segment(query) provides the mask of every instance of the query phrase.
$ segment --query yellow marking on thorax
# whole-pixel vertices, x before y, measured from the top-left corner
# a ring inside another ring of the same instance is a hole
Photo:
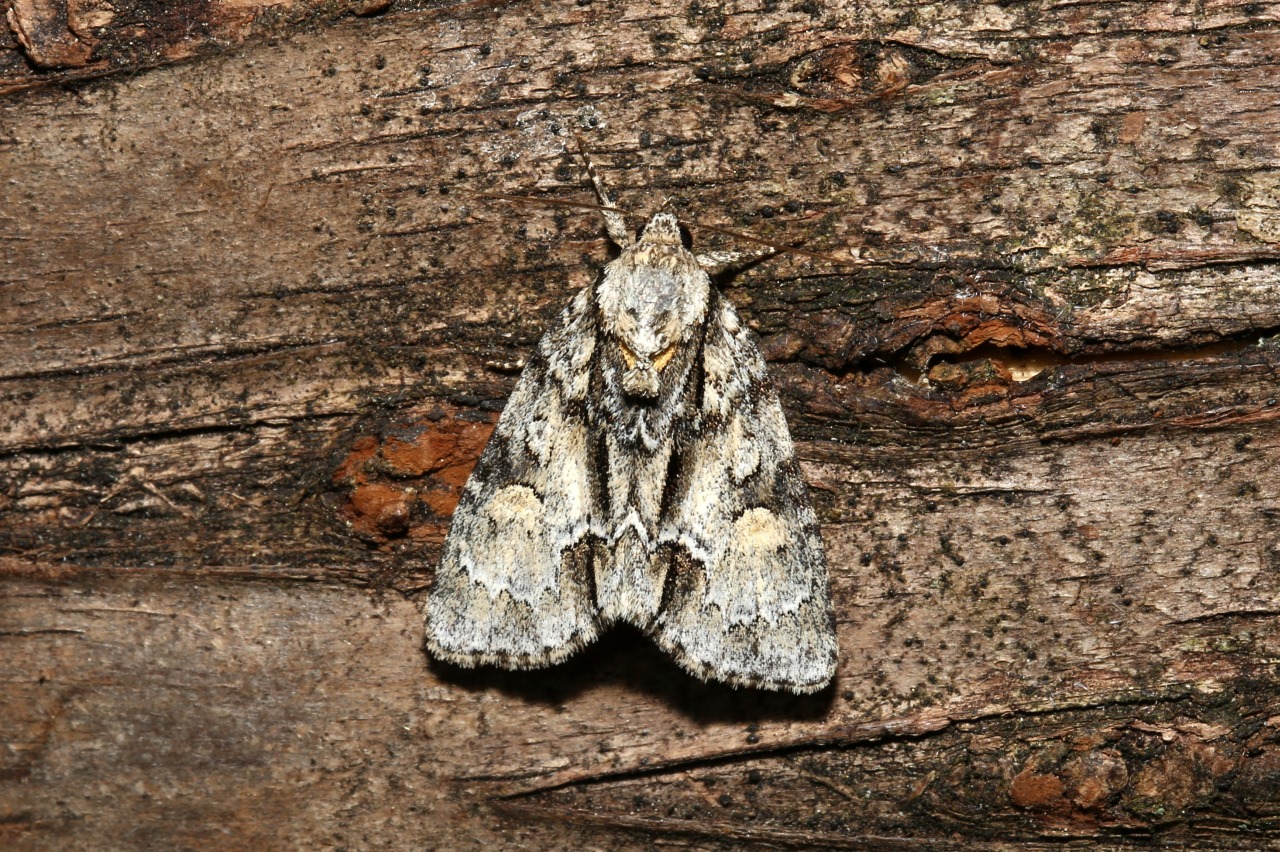
[[[673,342],[660,352],[653,360],[653,366],[656,371],[661,372],[673,358],[678,344]]]
[[[678,343],[672,343],[656,355],[651,362],[653,368],[656,372],[660,372],[670,363],[678,348]],[[627,369],[633,369],[640,359],[638,355],[619,339],[617,343],[621,355]]]
[[[633,369],[638,359],[635,353],[627,346],[619,340],[617,342],[619,350],[627,369]]]

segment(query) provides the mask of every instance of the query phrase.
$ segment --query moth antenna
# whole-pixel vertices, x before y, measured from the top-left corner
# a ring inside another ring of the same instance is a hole
[[[574,135],[578,148],[579,154],[583,159],[587,173],[601,203],[607,231],[611,240],[622,249],[634,244],[634,235],[627,225],[623,213],[612,206],[613,200],[598,173],[589,155],[584,140],[575,131]]]
[[[774,253],[792,254],[842,265],[848,262],[834,256],[808,251],[796,246],[780,245],[739,232],[715,226],[689,222],[681,219],[682,224],[694,231],[702,230],[716,233],[749,243],[755,244],[769,250],[762,253],[758,251],[742,254],[751,254],[758,258]],[[730,252],[720,252],[719,254],[727,254]]]
[[[835,256],[807,251],[797,246],[780,245],[736,231],[711,225],[690,222],[682,219],[679,223],[693,231],[708,231],[760,246],[770,251],[760,252],[741,252],[737,254],[752,255],[745,262],[775,253],[792,254],[842,265],[849,263]],[[477,197],[510,201],[519,203],[594,211],[606,216],[616,214],[620,219],[625,212],[619,208],[562,199],[508,194],[477,190],[463,189],[462,192]],[[735,252],[725,251],[698,256],[729,255]],[[723,269],[734,264],[712,264],[713,268]],[[664,207],[674,205],[669,196],[664,203]],[[610,238],[617,242],[616,238],[610,232]]]
[[[616,212],[620,214],[624,212],[619,209],[583,202],[578,202],[561,199],[532,196],[523,196],[476,190],[461,190],[466,193],[478,197],[498,199],[533,205],[554,206],[594,211],[602,213]]]
[[[463,190],[469,194],[479,197],[506,200],[521,203],[596,211],[604,216],[610,240],[621,247],[629,246],[634,238],[627,232],[622,210],[600,205],[559,199],[512,195],[475,190]],[[619,234],[614,231],[613,219],[622,224],[623,231]]]
[[[696,261],[704,270],[713,275],[732,269],[740,269],[758,260],[768,257],[777,253],[776,249],[772,247],[763,247],[755,249],[739,250],[725,250],[696,254]]]

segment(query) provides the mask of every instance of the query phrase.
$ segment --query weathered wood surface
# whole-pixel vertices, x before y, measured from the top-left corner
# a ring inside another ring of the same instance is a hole
[[[1280,435],[1277,256],[1280,252],[1280,5],[1264,3],[777,4],[477,4],[387,11],[290,32],[286,22],[339,7],[288,3],[278,17],[188,41],[88,3],[71,6],[80,48],[57,37],[59,7],[13,0],[0,63],[10,94],[0,106],[0,646],[0,845],[16,848],[438,848],[778,844],[890,848],[1176,842],[1200,848],[1258,848],[1280,842]],[[418,610],[457,490],[536,337],[608,256],[600,222],[589,213],[475,198],[467,188],[590,201],[569,132],[580,131],[625,207],[649,211],[670,196],[687,217],[830,255],[770,260],[728,282],[730,296],[760,333],[793,426],[830,549],[843,659],[835,689],[804,700],[693,683],[636,635],[619,630],[569,664],[541,674],[460,673],[423,657]],[[14,19],[45,21],[46,62],[36,58]],[[61,89],[54,83],[204,54],[201,58]],[[141,56],[115,28],[128,24],[161,40]],[[209,53],[225,41],[265,32],[230,53]]]

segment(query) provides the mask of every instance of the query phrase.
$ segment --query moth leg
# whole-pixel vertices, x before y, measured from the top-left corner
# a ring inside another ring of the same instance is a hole
[[[581,137],[576,137],[580,154],[585,164],[586,170],[601,204],[605,209],[601,211],[605,221],[607,233],[612,241],[620,248],[626,248],[634,243],[634,235],[628,227],[622,212],[612,208],[613,201],[587,152]]]
[[[714,275],[730,269],[739,268],[777,253],[778,249],[770,246],[741,250],[727,250],[715,251],[697,255],[696,260],[699,265],[710,274]]]

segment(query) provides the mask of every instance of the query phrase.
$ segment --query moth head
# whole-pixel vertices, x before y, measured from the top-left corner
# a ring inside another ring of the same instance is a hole
[[[678,221],[674,215],[669,213],[658,213],[653,216],[645,227],[639,242],[643,244],[654,245],[669,245],[682,246],[683,242]]]

